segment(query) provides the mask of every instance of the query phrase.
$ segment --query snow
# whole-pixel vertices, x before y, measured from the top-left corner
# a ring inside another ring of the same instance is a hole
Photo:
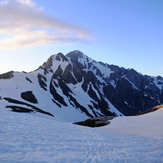
[[[55,72],[58,68],[60,65],[63,71],[64,71],[67,66],[70,62],[66,61],[60,61],[56,60],[56,56],[58,55],[54,55],[52,58],[52,64],[51,69]]]
[[[106,66],[104,66],[101,64],[97,62],[94,63],[94,64],[100,71],[105,78],[109,78],[111,73],[112,73],[114,72],[109,69],[111,68],[107,68]]]
[[[163,120],[163,108],[153,112],[151,112],[147,114],[138,116],[118,117],[112,120],[110,125],[105,127],[107,129],[116,132],[131,134],[134,134],[144,136],[148,136],[156,138],[160,138],[161,136],[163,139],[163,126],[162,128]]]
[[[51,163],[56,162],[75,162],[73,163],[83,162],[87,163],[92,162],[112,163],[127,162],[163,162],[163,133],[162,126],[158,122],[162,123],[163,110],[161,110],[138,117],[129,117],[117,118],[110,122],[112,123],[106,127],[96,128],[91,128],[79,126],[66,122],[59,122],[48,116],[36,116],[36,114],[22,113],[16,113],[8,111],[4,108],[0,108],[0,162],[9,162],[16,163],[20,162],[33,163],[37,162],[38,163],[47,162]],[[134,124],[132,131],[136,129],[136,123],[138,127],[142,123],[141,129],[141,133],[136,130],[135,133],[131,132],[131,128],[128,132],[131,121]],[[151,120],[155,123],[153,125],[147,128],[142,122],[147,123]],[[157,131],[159,135],[153,133]],[[140,119],[140,123],[136,121]],[[114,127],[116,131],[112,131]],[[142,137],[142,132],[145,133]],[[157,120],[157,123],[153,121]],[[155,126],[159,124],[159,127]],[[123,132],[122,128],[123,125]]]
[[[111,80],[110,83],[114,88],[116,88],[116,84],[114,80]]]
[[[50,113],[54,115],[56,120],[65,121],[72,121],[70,122],[77,120],[81,121],[86,119],[89,117],[78,108],[73,107],[70,103],[68,98],[66,97],[59,86],[59,88],[55,87],[56,90],[58,94],[64,98],[64,100],[68,106],[66,107],[62,105],[61,108],[52,101],[52,99],[55,100],[50,92],[50,84],[52,77],[53,73],[49,71],[46,75],[43,69],[40,68],[36,70],[29,73],[17,72],[13,73],[14,77],[10,79],[4,80],[6,79],[1,79],[0,82],[0,94],[1,98],[8,97],[27,103],[30,103],[22,98],[21,95],[22,92],[31,91],[36,98],[38,102],[38,104],[32,104],[32,105]],[[84,91],[81,85],[82,85],[83,81],[81,83],[77,83],[75,86],[72,84],[68,84],[68,85],[73,92],[72,96],[78,101],[78,103],[86,108],[90,114],[94,116],[94,111],[98,114],[102,114],[101,111],[95,108],[94,108],[93,112],[89,106],[89,105],[93,106],[91,101],[98,103],[88,95],[88,92],[84,92]],[[88,64],[92,62],[92,68],[89,69],[90,71],[93,70],[93,65],[97,67],[102,72],[104,72],[104,77],[109,77],[111,72],[110,69],[86,56],[82,53],[83,56],[78,58],[80,63],[86,65],[87,69],[85,70],[88,71]],[[67,65],[71,64],[71,61],[69,57],[67,61],[63,61],[60,56],[61,61],[56,60],[57,55],[54,55],[50,58],[52,58],[52,64],[51,69],[52,69],[54,73],[58,68],[59,65],[62,69],[64,71]],[[43,77],[42,80],[46,83],[47,87],[46,86],[47,91],[41,88],[41,87],[38,81],[38,74],[40,74],[46,77],[46,81]],[[89,83],[99,99],[101,99],[101,98],[98,92],[91,83]],[[2,100],[4,105],[4,106],[11,105],[15,105],[8,102],[4,100]],[[111,111],[118,112],[117,109],[111,106]],[[96,77],[102,82],[104,82],[104,80],[99,76]],[[20,104],[16,104],[17,106],[22,107],[22,105]],[[72,76],[76,79],[73,73],[71,72]],[[26,108],[31,109],[31,107],[26,106]],[[96,74],[97,69],[93,72]],[[80,51],[76,51],[77,54]],[[109,101],[109,106],[111,105]],[[57,83],[57,79],[55,82]],[[29,80],[26,79],[28,78]]]
[[[111,73],[113,73],[113,71],[109,70],[111,69],[107,67],[98,62],[97,62],[91,58],[87,57],[88,56],[83,55],[83,57],[79,57],[78,60],[78,62],[85,66],[86,64],[86,70],[88,70],[88,64],[90,63],[94,64],[92,65],[98,68],[96,69],[99,69],[101,73],[103,76],[103,77],[108,78],[109,78]],[[92,67],[91,67],[90,71],[91,69],[94,73],[95,75],[95,72]]]
[[[163,130],[162,126],[163,122],[163,109],[144,115],[132,117],[118,117],[112,120],[110,125],[99,128],[89,128],[75,125],[71,122],[84,120],[89,117],[79,109],[72,107],[69,101],[60,88],[56,88],[57,93],[63,97],[68,106],[60,108],[52,102],[53,97],[49,92],[49,87],[52,75],[52,73],[46,74],[47,91],[43,90],[38,83],[37,74],[44,74],[44,70],[40,69],[29,73],[14,73],[14,77],[9,80],[1,80],[0,82],[1,86],[0,93],[1,98],[8,97],[29,103],[20,97],[21,92],[29,91],[32,90],[38,101],[38,104],[31,104],[51,113],[55,116],[53,117],[39,113],[14,113],[4,107],[10,104],[4,100],[0,100],[0,163],[7,162],[17,163],[18,162],[64,162],[110,162],[163,162]],[[93,115],[92,109],[89,109],[88,104],[93,104],[89,101],[94,101],[81,87],[83,82],[72,85],[74,84],[68,84],[69,87],[73,92],[72,96],[83,106],[88,109],[88,112]],[[88,67],[88,63],[92,62],[102,73],[104,77],[108,78],[112,72],[110,69],[95,61],[85,56],[79,59],[80,62]],[[67,65],[72,63],[69,61],[57,61],[53,55],[53,64],[52,69],[55,71],[60,64],[64,72]],[[106,99],[104,99],[108,102],[111,112],[114,112],[118,115],[123,115]],[[98,92],[91,83],[90,83],[98,98],[100,99]],[[134,89],[138,89],[135,85],[129,81],[132,85]],[[115,82],[111,80],[111,84],[115,87]],[[98,109],[93,109],[97,113],[101,113]],[[161,85],[158,85],[156,80],[155,84],[161,89]],[[27,76],[32,82],[31,84],[26,78]],[[98,76],[96,77],[101,81],[104,81]],[[93,73],[97,73],[94,69]]]
[[[90,81],[89,85],[90,83],[89,88],[91,84],[93,90],[96,94],[96,95],[100,101],[101,99],[101,98],[98,92],[94,87],[92,83]],[[89,89],[88,88],[88,90],[89,90]]]
[[[43,75],[44,75],[44,70],[40,69],[27,74],[25,73],[14,73],[14,77],[9,80],[1,79],[0,84],[1,85],[0,94],[1,98],[8,97],[19,100],[26,103],[29,103],[20,97],[21,93],[24,92],[32,90],[33,94],[34,94],[38,101],[38,104],[32,104],[32,105],[37,107],[54,115],[55,120],[65,121],[70,122],[86,120],[88,117],[86,114],[75,108],[70,105],[68,100],[66,96],[65,96],[60,88],[56,88],[58,94],[60,94],[68,105],[68,107],[62,106],[62,108],[61,108],[56,105],[52,102],[53,96],[49,93],[49,89],[50,81],[52,76],[52,72],[46,75],[47,82],[47,89],[48,91],[43,90],[40,86],[38,82],[37,75],[39,73]],[[8,105],[14,105],[4,100],[0,100],[0,107],[2,106],[4,107]],[[26,80],[26,76],[27,77],[33,82],[31,83]],[[26,108],[32,109],[30,107],[26,106]],[[19,106],[23,105],[17,104],[15,105]],[[93,114],[92,111],[91,114]]]
[[[84,67],[86,64],[86,69],[88,69],[88,63],[90,63],[94,62],[93,59],[90,58],[83,54],[83,56],[82,57],[78,57],[78,62],[82,64]]]
[[[88,109],[87,110],[92,116],[93,114],[93,113],[91,109],[89,109],[88,104],[92,104],[90,103],[91,99],[93,102],[94,100],[90,98],[90,97],[87,92],[86,94],[82,88],[82,85],[83,81],[74,85],[72,84],[68,84],[69,88],[74,91],[72,92],[75,93],[71,95],[78,101],[78,103]],[[98,112],[97,110],[96,112]]]

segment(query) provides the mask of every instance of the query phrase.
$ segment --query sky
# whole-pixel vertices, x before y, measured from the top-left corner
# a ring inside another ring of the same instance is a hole
[[[75,50],[79,50],[89,57],[97,61],[101,61],[105,63],[112,64],[127,68],[133,68],[140,73],[155,76],[163,76],[162,62],[163,60],[163,0],[81,0],[0,0],[0,74],[13,70],[14,71],[24,71],[28,72],[36,69],[41,65],[52,55],[61,52],[66,55],[69,52]]]

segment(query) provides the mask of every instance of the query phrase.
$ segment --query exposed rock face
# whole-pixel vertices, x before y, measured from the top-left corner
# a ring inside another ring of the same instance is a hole
[[[45,76],[40,74],[39,72],[37,76],[38,77],[38,81],[41,87],[42,88],[46,91],[47,90],[47,86],[46,82],[47,80]]]
[[[75,51],[73,51],[67,54],[66,56],[72,60],[72,61],[77,62],[78,60],[78,58],[82,58],[84,54],[81,52],[77,50]]]
[[[150,97],[152,96],[146,96],[146,94],[144,94],[144,92],[134,86],[125,78],[120,78],[122,79],[119,79],[115,88],[111,85],[104,86],[104,93],[105,95],[113,105],[115,105],[116,108],[119,108],[120,111],[126,115],[132,115],[144,110],[150,108],[150,106],[154,106],[158,104],[158,101],[155,100]]]
[[[88,57],[79,51],[72,51],[65,56],[61,53],[52,56],[37,70],[32,73],[28,74],[23,74],[25,79],[28,84],[25,88],[27,89],[20,93],[23,99],[31,103],[34,103],[39,106],[42,101],[45,101],[41,106],[45,106],[45,102],[50,108],[49,110],[54,108],[51,113],[55,113],[55,109],[63,110],[71,108],[76,109],[80,113],[85,115],[88,117],[108,116],[133,115],[152,107],[163,103],[163,78],[159,76],[157,77],[144,76],[132,69],[121,68],[117,66],[113,65],[105,64],[101,62],[97,62]],[[6,74],[0,75],[0,78],[7,78],[14,77],[13,73]],[[9,97],[11,96],[4,93],[3,97]],[[19,89],[17,89],[17,94],[19,94]],[[72,113],[67,115],[70,117]],[[24,88],[22,83],[21,87]],[[18,78],[13,80],[19,80]],[[20,83],[19,85],[14,87],[19,87]],[[37,102],[33,99],[37,99]],[[56,110],[57,114],[59,110]]]
[[[69,60],[61,53],[58,53],[56,57],[56,60],[60,61],[64,61],[62,62],[67,61]]]
[[[13,72],[14,71],[11,71],[0,75],[0,79],[10,79],[14,77]]]
[[[22,91],[21,96],[23,99],[32,103],[37,103],[37,99],[36,98],[33,94],[32,91],[26,91],[28,92],[23,92]]]
[[[43,66],[45,69],[49,69],[52,65],[52,58],[51,57],[46,61],[48,62],[44,62]]]
[[[72,72],[72,66],[70,63],[65,69],[65,70],[62,75],[62,79],[67,83],[70,84],[68,83],[76,84],[77,82],[75,78],[73,77]]]

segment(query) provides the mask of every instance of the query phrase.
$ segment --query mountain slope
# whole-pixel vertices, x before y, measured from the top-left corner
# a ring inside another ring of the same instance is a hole
[[[89,117],[95,117],[105,115],[110,116],[119,115],[132,115],[140,112],[157,105],[163,103],[163,77],[156,77],[144,76],[132,69],[127,69],[112,65],[105,64],[101,62],[97,62],[83,54],[81,51],[72,51],[65,56],[61,53],[52,56],[41,66],[36,70],[30,73],[20,72],[11,72],[0,75],[0,102],[1,106],[9,108],[15,111],[34,112],[39,112],[54,116],[54,119],[68,121],[78,121],[86,119]]]

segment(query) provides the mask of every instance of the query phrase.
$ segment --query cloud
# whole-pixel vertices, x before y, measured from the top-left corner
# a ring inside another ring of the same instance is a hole
[[[43,8],[39,7],[31,0],[4,0],[0,2],[0,49],[13,49],[30,47],[43,45],[51,42],[55,42],[76,41],[80,41],[84,42],[88,40],[92,39],[91,32],[88,30],[76,25],[66,22],[54,17],[48,15],[44,13]]]
[[[72,36],[64,34],[51,34],[51,35],[45,31],[25,31],[27,32],[22,32],[13,37],[9,37],[4,39],[1,41],[0,42],[0,49],[5,49],[9,50],[21,48],[27,48],[37,46],[45,45],[51,42],[57,41],[58,42],[78,41],[82,42],[86,42],[86,41],[79,38],[74,37],[74,39]]]

